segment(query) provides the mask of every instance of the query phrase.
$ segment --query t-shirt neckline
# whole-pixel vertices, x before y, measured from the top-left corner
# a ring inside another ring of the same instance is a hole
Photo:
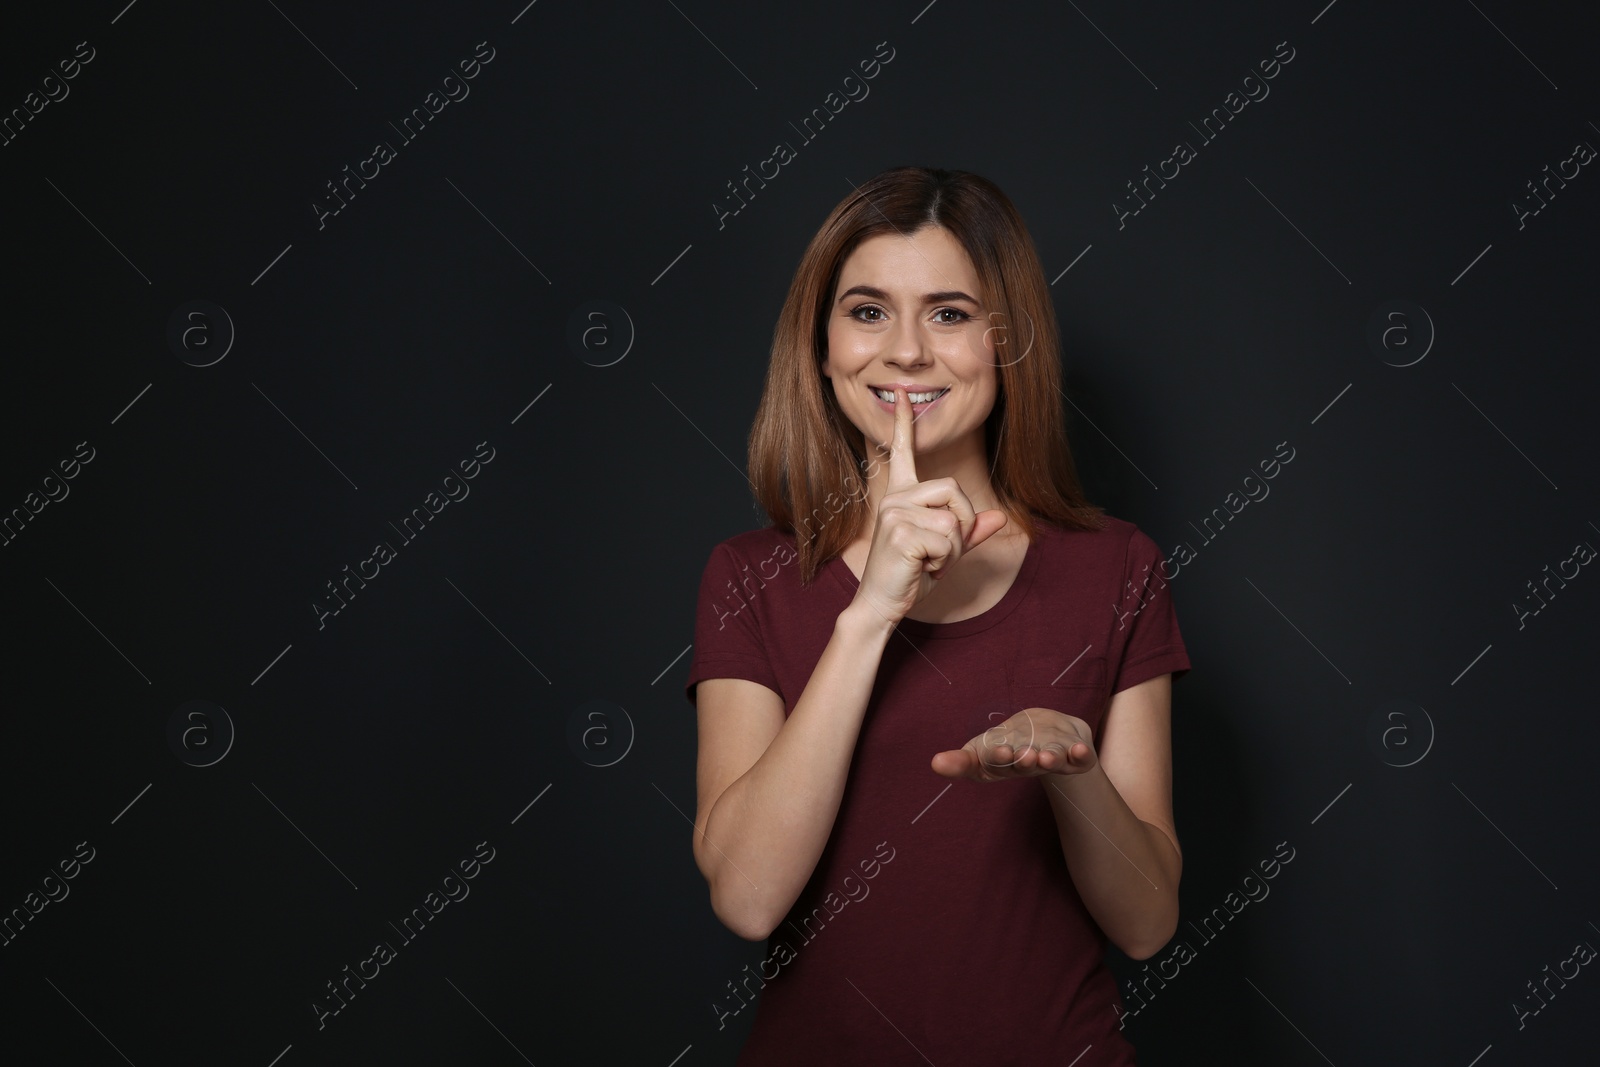
[[[1046,524],[1036,521],[1034,535],[1031,539],[1018,572],[1003,597],[987,610],[971,617],[953,622],[938,623],[906,618],[899,621],[897,628],[905,635],[924,638],[956,638],[987,630],[1009,616],[1026,596],[1037,572],[1041,555],[1040,542],[1047,535]],[[835,555],[824,565],[852,598],[861,584],[840,555]]]

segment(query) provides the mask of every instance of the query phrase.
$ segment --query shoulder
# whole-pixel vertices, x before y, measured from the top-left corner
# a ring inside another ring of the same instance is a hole
[[[785,533],[772,526],[768,526],[738,533],[719,542],[710,549],[708,562],[714,562],[720,559],[730,559],[738,567],[755,564],[795,550],[795,536],[791,533]]]
[[[1104,512],[1101,517],[1103,525],[1099,529],[1087,530],[1070,529],[1041,518],[1035,518],[1040,544],[1050,552],[1069,556],[1080,562],[1092,562],[1119,567],[1135,556],[1142,558],[1160,554],[1155,541],[1134,523]]]

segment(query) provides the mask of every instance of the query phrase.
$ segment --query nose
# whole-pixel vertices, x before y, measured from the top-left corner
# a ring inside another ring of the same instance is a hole
[[[917,368],[927,366],[930,360],[920,324],[910,315],[899,319],[887,340],[884,360],[887,365],[904,368]]]

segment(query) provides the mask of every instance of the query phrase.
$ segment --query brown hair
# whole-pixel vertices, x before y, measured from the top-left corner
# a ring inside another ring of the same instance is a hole
[[[826,319],[844,260],[864,240],[885,233],[908,235],[929,224],[947,228],[972,260],[993,325],[1025,324],[1026,345],[1011,338],[1012,329],[993,329],[999,392],[984,427],[997,505],[1033,540],[1038,518],[1072,529],[1101,528],[1103,509],[1085,500],[1066,437],[1063,418],[1059,338],[1053,305],[1035,248],[1019,213],[1006,195],[988,179],[964,171],[905,166],[883,171],[839,203],[823,223],[801,257],[776,325],[764,390],[748,439],[748,463],[756,497],[778,530],[796,535],[802,585],[810,582],[821,565],[842,552],[870,521],[868,496],[855,471],[869,465],[864,435],[846,418],[820,369],[826,346]]]

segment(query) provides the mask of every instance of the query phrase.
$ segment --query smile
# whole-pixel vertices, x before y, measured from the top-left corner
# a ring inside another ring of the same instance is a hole
[[[914,412],[919,412],[931,406],[949,392],[949,386],[943,389],[924,392],[907,392],[907,398],[912,404]],[[868,386],[869,390],[882,407],[891,412],[894,410],[895,396],[893,390],[883,390]]]

